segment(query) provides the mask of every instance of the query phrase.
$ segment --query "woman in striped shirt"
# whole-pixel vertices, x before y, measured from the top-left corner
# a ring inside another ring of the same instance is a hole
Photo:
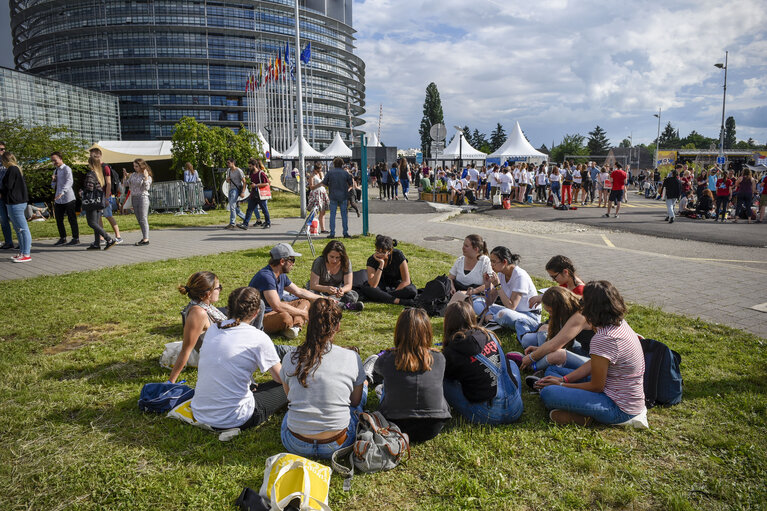
[[[555,423],[587,425],[593,420],[604,424],[629,425],[639,428],[648,428],[643,387],[643,379],[645,367],[643,351],[637,335],[624,320],[627,309],[621,295],[608,281],[591,281],[584,287],[582,315],[595,332],[590,345],[590,360],[575,370],[551,366],[546,371],[546,376],[536,383],[545,407],[550,410],[550,417]]]

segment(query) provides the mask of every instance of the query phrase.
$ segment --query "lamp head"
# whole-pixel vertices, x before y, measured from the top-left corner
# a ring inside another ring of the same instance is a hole
[[[722,63],[717,63],[713,65],[720,69],[725,69],[725,65]]]
[[[657,114],[653,114],[654,117],[659,118],[661,117]]]

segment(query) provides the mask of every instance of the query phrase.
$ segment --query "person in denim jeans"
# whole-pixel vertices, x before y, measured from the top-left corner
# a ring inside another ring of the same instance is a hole
[[[226,181],[229,185],[228,196],[228,201],[230,213],[229,223],[225,228],[234,230],[237,217],[244,220],[245,216],[239,208],[238,199],[244,198],[245,186],[245,176],[242,170],[235,165],[234,159],[229,158],[226,160],[227,166],[226,177]]]
[[[329,238],[335,238],[335,228],[336,210],[340,207],[342,223],[343,233],[344,238],[349,238],[348,225],[348,191],[353,185],[353,180],[351,174],[343,169],[343,160],[337,156],[333,161],[333,168],[328,171],[322,180],[322,184],[327,187],[330,201],[330,231]]]
[[[0,194],[5,202],[7,214],[16,232],[19,243],[19,253],[12,258],[13,262],[21,263],[30,261],[31,237],[25,214],[28,200],[28,191],[24,177],[14,155],[9,152],[3,152],[1,159],[3,165],[7,170],[0,183]]]
[[[280,375],[288,400],[288,411],[283,420],[281,428],[281,438],[284,446],[290,453],[328,459],[335,450],[351,445],[355,441],[358,416],[366,403],[367,389],[366,375],[361,359],[356,352],[333,344],[333,340],[340,327],[342,312],[334,300],[319,297],[309,308],[305,342],[283,358]]]
[[[14,245],[13,246],[12,232],[8,214],[5,201],[0,193],[0,225],[4,239],[4,243],[0,247],[0,249],[12,249]],[[7,170],[5,166],[0,163],[0,184]],[[5,153],[6,147],[4,142],[0,142],[0,158]]]
[[[448,306],[445,312],[443,353],[446,359],[445,378],[443,382],[443,392],[448,403],[466,419],[471,422],[481,424],[505,424],[514,422],[521,416],[523,409],[520,387],[521,381],[519,370],[515,364],[509,364],[503,353],[502,347],[494,333],[476,325],[474,310],[468,302],[454,302]]]

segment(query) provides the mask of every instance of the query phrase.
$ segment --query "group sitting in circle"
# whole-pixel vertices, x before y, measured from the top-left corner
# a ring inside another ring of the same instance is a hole
[[[522,387],[538,393],[554,423],[586,425],[592,422],[648,428],[643,386],[644,359],[639,337],[625,320],[627,308],[618,290],[608,281],[582,282],[569,258],[557,254],[548,261],[545,269],[558,285],[539,294],[528,273],[519,266],[521,257],[502,245],[489,250],[480,235],[465,238],[462,253],[449,272],[452,297],[444,311],[442,347],[435,343],[431,321],[424,308],[405,307],[393,327],[392,346],[362,360],[357,349],[335,345],[344,311],[363,311],[360,299],[412,306],[417,290],[411,281],[406,258],[389,236],[376,237],[376,252],[367,260],[366,281],[353,290],[352,265],[343,243],[333,239],[313,263],[307,289],[297,287],[288,277],[300,254],[283,242],[271,249],[269,263],[255,274],[249,285],[230,292],[225,310],[215,306],[223,287],[213,272],[196,272],[179,290],[191,299],[184,311],[184,342],[168,381],[175,383],[193,351],[199,352],[197,384],[191,407],[196,419],[217,429],[249,428],[286,409],[281,426],[281,442],[290,453],[329,459],[334,451],[354,443],[359,412],[366,406],[369,389],[379,396],[379,411],[417,443],[429,440],[441,433],[452,417],[459,416],[471,424],[514,424],[523,415]],[[505,352],[498,335],[508,330],[514,332],[523,352]],[[276,345],[268,334],[294,338],[305,324],[305,340],[298,346]],[[272,377],[267,383],[254,384],[251,377],[256,369]],[[533,371],[523,382],[522,371]]]

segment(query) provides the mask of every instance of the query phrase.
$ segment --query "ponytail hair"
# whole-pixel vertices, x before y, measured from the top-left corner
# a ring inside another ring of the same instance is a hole
[[[204,298],[207,293],[213,291],[215,284],[218,279],[214,273],[209,271],[203,271],[192,274],[185,285],[179,285],[177,288],[182,295],[187,295],[194,300],[200,300]]]
[[[499,260],[506,262],[508,264],[518,265],[521,259],[521,255],[512,253],[507,247],[503,246],[497,246],[492,249],[491,254],[495,255]]]
[[[397,246],[397,240],[392,238],[388,236],[378,234],[376,237],[375,244],[375,248],[380,250],[391,251]]]
[[[567,257],[563,255],[556,255],[551,258],[547,263],[545,267],[546,270],[551,271],[555,273],[559,273],[567,269],[574,280],[576,272],[574,267],[573,262]]]
[[[476,234],[472,234],[465,237],[471,244],[473,248],[479,251],[481,255],[489,256],[487,244],[480,235]]]
[[[245,319],[254,316],[259,310],[261,306],[261,294],[257,289],[250,287],[241,287],[232,291],[228,298],[228,318],[234,320],[233,323],[222,326],[219,323],[219,328],[228,328],[238,326]]]

